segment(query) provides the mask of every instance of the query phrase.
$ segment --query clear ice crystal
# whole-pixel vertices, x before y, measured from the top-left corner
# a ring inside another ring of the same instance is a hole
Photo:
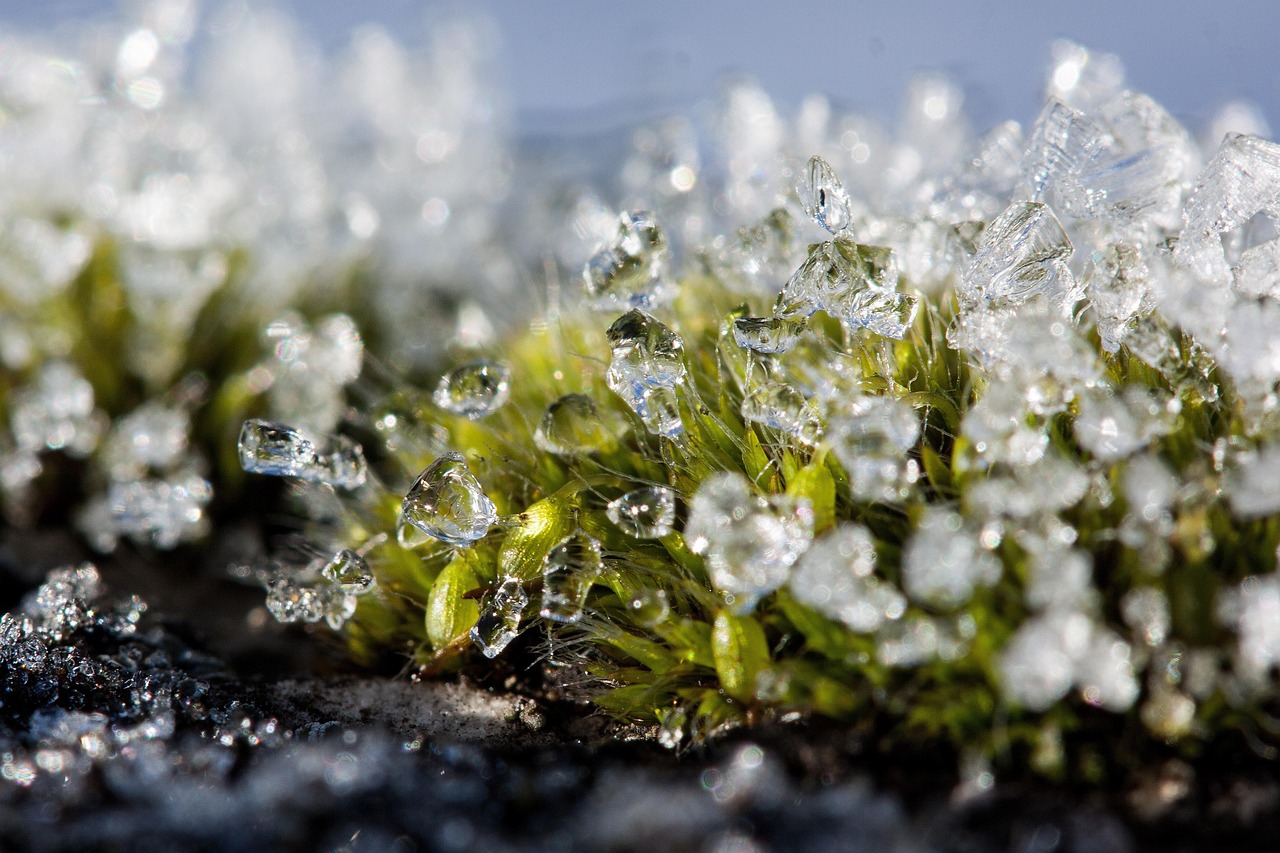
[[[542,603],[540,614],[543,618],[562,623],[573,623],[581,620],[588,592],[603,570],[601,542],[581,531],[576,531],[553,547],[544,558],[542,576]]]
[[[1242,252],[1239,262],[1232,270],[1234,284],[1237,291],[1249,297],[1269,297],[1273,299],[1280,299],[1280,239],[1272,239]]]
[[[775,590],[787,581],[791,568],[812,541],[814,520],[812,508],[808,500],[778,496],[762,497],[755,494],[747,480],[740,474],[726,472],[710,477],[702,483],[692,500],[684,537],[690,549],[706,558],[714,586],[744,609],[750,609],[758,598]]]
[[[779,382],[767,382],[746,394],[741,405],[741,414],[745,420],[785,433],[805,445],[815,446],[821,438],[824,430],[823,420],[817,406],[792,385]]]
[[[646,539],[657,539],[667,536],[673,529],[675,517],[675,492],[666,486],[645,486],[628,492],[609,503],[606,509],[607,516],[614,525],[633,538]]]
[[[785,281],[797,263],[796,224],[791,214],[784,208],[777,208],[756,225],[743,227],[718,255],[712,257],[712,266],[731,289],[758,294],[776,293],[781,282]]]
[[[476,361],[456,367],[442,376],[433,394],[433,400],[436,406],[453,414],[473,420],[483,419],[506,404],[510,394],[510,369],[504,365],[488,361]]]
[[[886,622],[901,618],[906,609],[906,600],[893,586],[873,576],[877,560],[873,537],[865,527],[847,522],[815,541],[808,551],[799,558],[789,582],[789,587],[797,600],[834,619],[841,621],[852,631],[865,634],[874,633]]]
[[[1232,281],[1231,270],[1224,251],[1222,235],[1241,227],[1259,213],[1280,217],[1280,144],[1255,137],[1233,133],[1228,135],[1199,176],[1183,213],[1183,229],[1175,250],[1175,258],[1203,280],[1226,285]]]
[[[1085,295],[1096,314],[1097,329],[1104,349],[1111,354],[1117,352],[1133,320],[1150,300],[1150,268],[1138,248],[1129,244],[1115,243],[1091,254],[1081,281]]]
[[[851,220],[850,199],[841,182],[825,159],[815,155],[808,162],[805,178],[800,187],[800,198],[806,214],[833,235],[838,235],[849,227]]]
[[[316,623],[325,617],[323,586],[304,584],[291,577],[278,577],[267,585],[266,608],[276,620],[286,624],[299,622]]]
[[[798,320],[822,309],[852,328],[866,328],[889,337],[902,337],[914,319],[919,304],[916,296],[896,292],[898,273],[892,250],[886,247],[861,245],[846,239],[838,239],[814,245],[806,259],[784,286],[774,314],[779,319]]]
[[[643,311],[632,309],[617,320],[607,330],[606,337],[611,348],[611,359],[606,375],[606,384],[626,402],[641,419],[651,433],[669,437],[680,434],[684,428],[673,391],[685,379],[686,371],[683,361],[684,345],[679,335],[669,327]]]
[[[405,520],[429,536],[455,546],[466,547],[485,536],[498,519],[495,507],[460,453],[448,452],[439,457],[422,472],[403,499],[402,514]]]
[[[743,317],[734,319],[732,329],[735,341],[742,348],[765,354],[774,354],[786,352],[793,348],[800,335],[805,330],[805,324],[801,321],[778,317],[757,318],[751,317]]]
[[[243,424],[238,444],[239,458],[244,471],[266,475],[296,477],[309,482],[322,483],[349,490],[361,487],[367,478],[367,464],[361,447],[344,436],[313,436],[285,424],[251,418]]]
[[[616,440],[617,431],[612,412],[598,406],[592,397],[582,394],[567,394],[552,402],[545,411],[534,434],[535,444],[543,451],[567,458],[574,458],[601,452]],[[646,405],[653,406],[661,399],[661,395],[651,392]]]
[[[851,491],[856,500],[899,502],[906,498],[919,475],[918,464],[906,455],[915,446],[920,434],[920,419],[910,404],[888,397],[863,397],[854,401],[846,411],[831,416],[827,440],[849,477]]]
[[[60,450],[76,457],[85,457],[95,449],[106,425],[105,415],[96,408],[93,387],[74,366],[67,362],[55,360],[44,364],[32,382],[14,391],[9,400],[10,425],[15,442],[20,450],[34,453],[46,450]]]
[[[1114,142],[1108,132],[1083,112],[1055,98],[1050,98],[1031,129],[1022,163],[1022,191],[1019,197],[1038,203],[1048,202],[1052,190],[1058,189],[1055,201],[1062,203],[1063,184],[1079,174]]]
[[[1072,277],[1066,263],[1073,251],[1073,246],[1062,225],[1049,207],[1038,202],[1015,202],[987,226],[958,287],[958,294],[963,305],[994,304],[1020,304],[1039,294],[1051,296],[1068,289]]]
[[[650,308],[664,304],[674,295],[674,286],[669,278],[670,250],[665,236],[652,213],[644,211],[622,213],[614,242],[596,253],[587,263],[584,273],[586,298],[595,309],[605,311],[624,310],[630,308]]]
[[[104,442],[101,451],[101,462],[113,479],[124,480],[140,476],[149,470],[168,470],[182,461],[187,454],[190,428],[190,417],[186,411],[152,401],[142,405],[118,421]]]
[[[930,506],[924,511],[904,549],[902,573],[904,589],[913,600],[935,606],[949,608],[960,606],[968,601],[977,587],[991,586],[999,580],[1002,570],[1000,561],[984,548],[979,536],[967,528],[962,517],[953,510]]]
[[[510,577],[505,579],[488,594],[482,603],[480,615],[475,625],[471,628],[469,636],[487,658],[495,658],[518,636],[523,614],[528,602],[528,595],[519,579]]]
[[[358,595],[369,591],[375,583],[373,574],[366,559],[359,552],[349,549],[340,549],[322,568],[321,573],[324,578],[337,585],[345,592]]]

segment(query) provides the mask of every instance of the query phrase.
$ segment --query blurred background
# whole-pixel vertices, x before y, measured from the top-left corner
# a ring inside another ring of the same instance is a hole
[[[1276,34],[1280,32],[1280,3],[1257,0],[1211,3],[1178,0],[1141,4],[1086,0],[1071,3],[925,0],[887,4],[846,4],[805,0],[761,2],[653,0],[626,4],[565,0],[550,4],[497,0],[466,6],[491,13],[497,32],[499,85],[510,101],[518,135],[593,133],[673,108],[683,109],[711,95],[728,74],[749,74],[784,108],[796,106],[807,93],[824,93],[837,105],[889,118],[895,114],[909,76],[922,69],[946,70],[965,86],[966,110],[980,129],[1008,117],[1028,122],[1037,111],[1050,42],[1063,36],[1123,58],[1131,87],[1147,92],[1188,125],[1199,126],[1228,98],[1253,100],[1274,129],[1280,116],[1280,63],[1275,60]],[[305,36],[326,51],[340,50],[360,24],[380,23],[409,45],[422,38],[425,5],[421,0],[282,0],[274,5],[297,21]],[[0,0],[0,28],[45,31],[61,23],[117,15],[117,5],[103,0]]]

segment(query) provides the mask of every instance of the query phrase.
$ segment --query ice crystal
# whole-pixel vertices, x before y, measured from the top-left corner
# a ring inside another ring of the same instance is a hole
[[[406,521],[430,536],[455,546],[467,546],[484,537],[497,520],[496,509],[460,453],[450,452],[439,457],[422,472],[403,499],[402,514]]]
[[[476,420],[486,417],[507,403],[510,393],[510,371],[505,365],[482,361],[469,363],[456,368],[442,376],[433,394],[433,400],[437,406],[453,414]]]
[[[920,519],[903,552],[903,586],[913,600],[941,607],[953,607],[966,603],[977,587],[991,586],[1000,579],[1001,563],[983,548],[978,536],[965,528],[964,519],[956,512],[943,508],[929,508]]]
[[[528,603],[528,596],[520,582],[513,578],[503,579],[485,599],[479,619],[470,632],[470,637],[486,657],[493,658],[502,652],[519,633],[524,610]]]
[[[652,433],[670,437],[684,431],[674,396],[674,390],[684,379],[686,370],[682,360],[684,345],[679,335],[655,318],[634,308],[611,324],[606,334],[611,350],[610,364],[605,376],[607,385],[632,408]]]
[[[822,157],[814,156],[809,160],[805,179],[800,188],[801,200],[807,215],[833,235],[838,235],[849,226],[851,217],[849,196],[831,166]]]
[[[798,600],[847,625],[851,631],[867,634],[877,631],[885,622],[900,618],[906,610],[906,600],[893,586],[873,576],[877,560],[873,538],[866,528],[856,524],[845,524],[816,540],[812,546],[798,561],[789,583],[792,591]]]
[[[852,402],[847,411],[831,417],[828,441],[849,475],[851,492],[857,500],[897,502],[905,499],[919,475],[917,462],[905,457],[919,438],[920,422],[912,407],[904,402],[884,397],[866,397]]]
[[[586,294],[598,310],[615,310],[629,308],[649,308],[663,304],[673,296],[673,285],[670,276],[670,252],[665,235],[651,213],[643,211],[622,213],[615,239],[611,245],[601,250],[588,261],[584,274]]]
[[[356,489],[365,483],[367,467],[362,448],[344,436],[313,436],[283,424],[255,419],[243,423],[238,446],[241,467],[248,472],[278,476],[295,477],[308,481],[329,484],[342,489]]]

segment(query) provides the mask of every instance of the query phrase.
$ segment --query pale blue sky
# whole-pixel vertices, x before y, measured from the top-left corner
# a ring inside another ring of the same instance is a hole
[[[490,0],[504,41],[500,68],[521,127],[535,131],[591,129],[656,105],[680,106],[710,94],[728,72],[754,75],[781,103],[794,104],[807,92],[822,91],[842,103],[892,115],[907,78],[922,67],[953,71],[965,85],[977,124],[1033,117],[1049,43],[1064,35],[1123,56],[1132,86],[1148,92],[1181,118],[1201,119],[1228,97],[1245,96],[1260,104],[1274,128],[1280,125],[1280,2],[1195,2],[1176,0],[1138,4],[1101,0],[1058,2],[911,0],[874,5],[806,0],[775,2],[647,0],[625,4],[600,0]],[[328,48],[342,45],[352,27],[369,20],[386,23],[408,41],[422,28],[422,0],[280,0],[311,35]],[[30,29],[112,8],[109,0],[0,0],[0,25]]]

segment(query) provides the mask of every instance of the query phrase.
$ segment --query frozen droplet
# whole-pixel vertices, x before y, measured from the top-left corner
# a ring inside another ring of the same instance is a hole
[[[1121,601],[1121,614],[1127,624],[1142,643],[1153,648],[1164,644],[1168,637],[1171,626],[1171,614],[1169,600],[1163,591],[1154,587],[1136,587],[1125,594]]]
[[[613,414],[607,410],[602,410],[591,397],[583,394],[569,394],[559,398],[547,407],[534,434],[535,444],[543,451],[567,458],[573,458],[588,455],[602,451],[614,442],[617,434]]]
[[[272,581],[267,587],[266,607],[275,619],[283,623],[305,622],[310,623],[317,622],[324,617],[324,604],[321,587],[301,583],[290,577],[279,577]]]
[[[165,478],[143,478],[111,483],[105,499],[110,511],[110,527],[113,534],[132,538],[164,550],[174,548],[180,543],[200,538],[208,532],[209,523],[204,510],[214,495],[211,484],[198,474],[189,471],[177,473]]]
[[[672,391],[684,380],[686,372],[683,360],[684,345],[679,335],[667,326],[643,311],[634,308],[614,322],[607,331],[606,336],[611,348],[611,361],[605,377],[607,385],[626,402],[654,434],[672,436],[684,431]]]
[[[485,657],[492,659],[502,652],[519,633],[524,610],[528,603],[528,596],[519,580],[515,578],[506,578],[486,596],[482,604],[479,618],[470,631],[470,638],[481,650]]]
[[[1114,354],[1118,349],[1130,320],[1136,316],[1149,298],[1149,283],[1150,271],[1145,259],[1138,249],[1128,244],[1111,244],[1101,251],[1092,253],[1081,282],[1086,296],[1097,315],[1097,325],[1104,349]]]
[[[647,539],[661,538],[672,532],[675,516],[675,493],[669,488],[662,486],[646,486],[628,492],[608,504],[606,511],[609,519],[620,529],[634,538]]]
[[[597,252],[587,263],[584,273],[586,297],[597,310],[617,310],[631,308],[647,308],[663,304],[671,298],[674,288],[669,279],[670,250],[665,235],[651,212],[624,212],[620,218],[617,234],[613,243]]]
[[[800,196],[806,214],[834,236],[849,227],[851,217],[849,196],[831,166],[821,156],[813,156],[808,162],[805,179],[800,188]]]
[[[321,571],[322,576],[341,587],[346,592],[356,594],[367,592],[374,585],[374,577],[368,563],[362,555],[350,549],[341,549],[328,561]]]
[[[580,621],[590,588],[599,577],[603,569],[601,546],[598,540],[578,530],[561,541],[548,552],[543,562],[541,617],[557,622],[572,623]]]
[[[190,426],[190,418],[185,411],[150,402],[143,405],[119,420],[104,443],[100,457],[109,474],[115,479],[126,479],[141,475],[149,469],[164,470],[172,467],[181,461],[187,452]]]
[[[627,603],[628,611],[637,624],[645,628],[652,628],[666,621],[670,613],[670,606],[666,590],[644,587],[633,593]]]
[[[453,414],[476,420],[487,417],[506,403],[510,393],[510,371],[505,365],[484,361],[477,361],[457,367],[442,376],[433,395],[433,400],[437,406]]]
[[[706,557],[713,585],[743,609],[749,609],[759,597],[773,591],[786,582],[793,564],[809,546],[813,536],[813,510],[808,500],[782,496],[760,497],[753,492],[747,480],[740,474],[726,472],[710,477],[702,483],[692,500],[684,537],[691,550]]]
[[[1000,561],[984,549],[978,536],[966,527],[960,515],[949,509],[930,507],[925,510],[903,552],[903,585],[908,595],[914,600],[935,606],[950,608],[965,604],[978,586],[991,586],[999,580],[1002,569]]]
[[[757,225],[743,227],[720,255],[716,270],[731,289],[762,294],[777,292],[780,282],[785,281],[795,267],[796,259],[795,221],[785,208],[776,208]]]
[[[860,525],[850,523],[842,525],[814,542],[810,549],[799,558],[788,585],[797,600],[844,624],[857,633],[873,633],[886,622],[900,618],[906,610],[906,599],[891,585],[872,576],[877,560],[873,539],[869,531]]]
[[[1176,397],[1163,404],[1141,385],[1126,386],[1118,395],[1101,388],[1083,395],[1080,402],[1080,411],[1075,420],[1073,430],[1078,442],[1096,458],[1105,461],[1113,461],[1132,454],[1170,430],[1179,402]]]
[[[413,550],[429,543],[438,541],[408,521],[402,512],[397,518],[396,533],[397,543],[406,550]]]
[[[898,273],[892,251],[885,247],[861,245],[846,239],[836,239],[814,245],[809,254],[785,285],[779,297],[775,315],[789,319],[805,318],[818,310],[824,310],[833,316],[843,318],[856,294],[870,287],[891,291],[897,286]]]
[[[1039,294],[1053,296],[1068,289],[1071,272],[1062,268],[1074,249],[1059,220],[1046,205],[1033,202],[1015,202],[986,228],[979,243],[977,251],[966,270],[957,292],[963,305],[973,305],[980,302],[1019,304]]]
[[[1031,129],[1022,163],[1022,191],[1014,196],[1038,203],[1048,201],[1052,192],[1055,203],[1063,204],[1065,194],[1069,199],[1079,175],[1114,142],[1107,130],[1079,110],[1055,98],[1050,98]]]
[[[856,294],[840,317],[849,327],[866,329],[889,338],[902,339],[914,323],[918,310],[918,300],[916,296],[878,288],[869,288]]]
[[[335,631],[341,630],[349,619],[354,615],[358,605],[356,593],[341,584],[327,584],[318,588],[318,596],[323,618],[328,626]]]
[[[736,318],[733,323],[733,333],[735,341],[739,346],[759,353],[774,354],[788,351],[793,347],[805,326],[803,322],[782,317],[768,317],[766,318]]]
[[[367,467],[361,447],[344,436],[324,437],[322,446],[318,449],[316,439],[302,431],[283,424],[251,418],[243,424],[238,444],[239,458],[244,471],[259,474],[296,477],[312,482],[328,483],[340,488],[353,489],[363,485],[367,475]]]
[[[791,385],[777,382],[768,382],[753,390],[744,397],[741,406],[742,417],[746,420],[784,433],[809,446],[816,445],[823,433],[823,421],[815,404]]]
[[[451,451],[439,457],[421,473],[402,501],[402,516],[411,524],[431,536],[452,545],[465,547],[484,537],[497,520],[496,507],[487,496],[461,454]]]

